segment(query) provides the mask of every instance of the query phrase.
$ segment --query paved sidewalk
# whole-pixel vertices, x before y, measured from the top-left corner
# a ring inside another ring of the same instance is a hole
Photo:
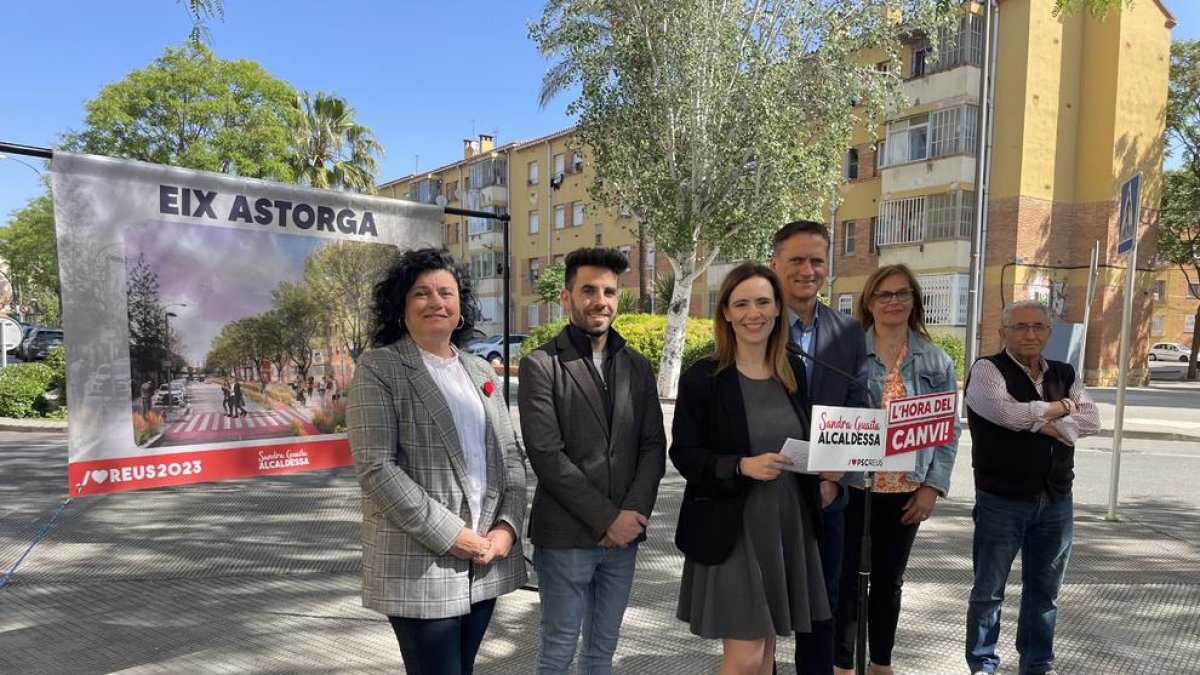
[[[250,480],[93,497],[71,502],[53,534],[35,549],[0,596],[0,673],[7,675],[97,673],[403,673],[391,631],[383,618],[359,606],[359,490],[349,469]],[[1062,597],[1058,648],[1062,675],[1200,674],[1200,530],[1192,478],[1200,472],[1200,448],[1193,444],[1141,441],[1125,461],[1121,523],[1103,522],[1108,456],[1103,439],[1080,447],[1076,547]],[[895,664],[898,674],[962,675],[963,616],[970,577],[971,493],[968,447],[963,447],[950,497],[920,532],[909,570]],[[719,644],[693,637],[673,615],[682,561],[670,542],[683,482],[669,469],[639,568],[616,662],[616,673],[696,675],[715,671]],[[0,572],[9,568],[62,499],[65,449],[62,436],[0,434]],[[535,593],[517,592],[501,599],[475,671],[483,675],[532,672],[539,612]],[[1003,674],[1016,674],[1013,644],[1017,599],[1012,586],[1003,625]],[[782,673],[793,673],[792,640],[784,639],[778,652]]]

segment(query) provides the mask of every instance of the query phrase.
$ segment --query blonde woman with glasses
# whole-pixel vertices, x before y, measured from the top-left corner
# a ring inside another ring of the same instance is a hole
[[[918,451],[913,472],[878,472],[872,489],[871,532],[873,541],[869,597],[866,617],[870,660],[868,671],[871,675],[892,675],[891,658],[899,616],[904,573],[919,526],[932,515],[937,499],[946,495],[957,449],[958,423],[951,443]],[[956,390],[955,370],[951,359],[931,341],[925,322],[924,302],[918,281],[905,264],[881,266],[867,279],[856,310],[866,332],[868,383],[876,400],[885,406],[894,399]],[[851,475],[850,501],[847,507],[841,587],[835,613],[835,675],[852,675],[858,621],[857,586],[865,497],[860,473]]]

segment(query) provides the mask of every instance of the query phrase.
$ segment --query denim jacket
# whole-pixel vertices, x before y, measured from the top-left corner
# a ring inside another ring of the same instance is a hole
[[[908,353],[901,365],[901,374],[908,396],[956,391],[956,377],[952,361],[939,347],[909,329],[908,344]],[[960,425],[956,415],[953,441],[947,444],[916,451],[915,469],[907,474],[908,480],[936,488],[944,497],[948,492],[950,479],[957,451]],[[876,334],[873,326],[866,333],[868,384],[876,401],[882,401],[882,391],[887,369],[876,353]],[[861,487],[861,473],[851,473],[850,484]]]

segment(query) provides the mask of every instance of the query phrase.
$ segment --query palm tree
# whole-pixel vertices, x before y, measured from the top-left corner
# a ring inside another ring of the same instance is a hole
[[[354,120],[355,110],[342,98],[317,91],[315,98],[305,91],[297,99],[298,113],[295,128],[295,174],[297,182],[319,188],[334,189],[368,193],[374,192],[374,177],[377,166],[375,155],[383,153],[383,149],[370,129]]]

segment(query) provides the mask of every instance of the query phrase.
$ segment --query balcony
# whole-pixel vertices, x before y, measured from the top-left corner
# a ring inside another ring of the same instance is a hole
[[[881,190],[883,194],[908,192],[917,189],[958,184],[973,185],[976,162],[976,156],[969,154],[958,154],[945,157],[921,160],[882,167]]]
[[[910,107],[951,100],[969,101],[977,104],[981,71],[978,66],[966,65],[907,80],[902,85],[902,91],[909,103]],[[907,114],[907,111],[900,111],[900,115]]]

